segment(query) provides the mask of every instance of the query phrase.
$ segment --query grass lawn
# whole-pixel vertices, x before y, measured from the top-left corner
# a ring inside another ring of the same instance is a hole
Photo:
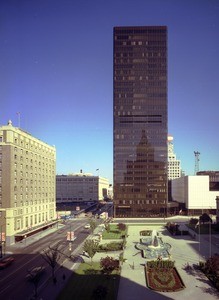
[[[74,299],[81,300],[90,300],[95,299],[93,296],[93,292],[97,287],[101,285],[107,288],[107,294],[105,300],[116,300],[117,296],[118,289],[119,283],[119,277],[120,279],[119,273],[115,271],[112,275],[108,276],[102,274],[100,269],[100,265],[98,262],[94,262],[92,266],[87,263],[81,263],[78,269],[74,273],[71,277],[63,290],[58,297],[57,300],[70,300]]]
[[[122,231],[121,231],[118,229],[116,224],[110,224],[110,230],[108,233],[107,230],[104,230],[103,235],[102,233],[102,238],[105,239],[113,239],[111,240],[117,239],[121,239],[123,235],[127,234],[126,233],[126,230]]]

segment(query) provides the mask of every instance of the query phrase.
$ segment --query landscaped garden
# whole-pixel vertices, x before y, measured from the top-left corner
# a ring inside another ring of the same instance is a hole
[[[103,231],[102,236],[103,239],[109,239],[113,240],[116,239],[120,239],[124,238],[127,233],[127,228],[125,224],[119,223],[121,224],[108,224],[106,225],[106,229]]]
[[[188,225],[186,225],[196,233],[199,234],[219,234],[219,224],[213,224],[213,222],[210,216],[206,213],[204,213],[199,217],[195,218],[191,218]]]
[[[215,254],[204,262],[200,262],[199,265],[200,270],[208,277],[215,287],[219,290],[219,255],[217,254]]]
[[[186,287],[185,286],[177,270],[174,266],[174,262],[172,261],[163,261],[157,260],[155,261],[149,261],[146,263],[145,270],[146,278],[148,287],[154,290],[162,292],[173,292],[181,290]]]
[[[66,300],[79,299],[88,300],[94,299],[116,300],[117,294],[119,283],[119,273],[120,273],[119,269],[115,269],[110,275],[106,273],[104,274],[101,267],[100,262],[93,262],[93,264],[91,265],[87,263],[81,263],[78,269],[74,273],[71,277],[66,286],[60,294],[57,300]]]
[[[107,224],[102,234],[102,240],[119,240],[117,241],[112,241],[101,243],[95,240],[91,239],[86,240],[84,244],[84,253],[90,257],[90,262],[85,262],[80,264],[78,269],[74,273],[69,280],[66,286],[60,294],[57,300],[79,299],[88,300],[104,299],[107,300],[116,300],[120,277],[120,272],[119,261],[123,261],[122,252],[119,256],[119,260],[105,255],[104,252],[122,250],[124,246],[127,232],[126,225],[121,223],[119,224]],[[93,261],[93,258],[96,252],[103,252],[103,256],[99,262]]]

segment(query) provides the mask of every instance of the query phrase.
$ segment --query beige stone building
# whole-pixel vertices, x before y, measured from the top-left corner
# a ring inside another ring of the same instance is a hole
[[[79,202],[85,202],[103,200],[108,196],[109,183],[108,179],[98,176],[94,176],[89,173],[83,173],[82,171],[78,173],[66,175],[56,175],[56,199],[57,203],[61,203],[66,202],[64,203]]]
[[[0,240],[1,244],[11,244],[39,231],[55,222],[56,218],[56,198],[55,194],[56,184],[55,178],[56,168],[56,152],[55,147],[47,144],[34,137],[30,134],[17,127],[12,126],[11,120],[7,126],[0,127],[0,227],[1,231],[0,236]]]

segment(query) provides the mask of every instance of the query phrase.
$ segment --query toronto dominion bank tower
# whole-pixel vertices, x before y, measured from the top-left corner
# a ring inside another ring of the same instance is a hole
[[[114,101],[113,105],[114,129],[113,137],[114,141],[113,149],[114,153],[114,191],[115,217],[146,217],[162,215],[166,214],[167,204],[167,111],[167,27],[163,26],[150,26],[146,27],[114,27],[114,64],[113,77]]]

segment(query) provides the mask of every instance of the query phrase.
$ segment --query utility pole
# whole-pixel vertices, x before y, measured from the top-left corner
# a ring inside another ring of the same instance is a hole
[[[0,258],[2,258],[2,226],[1,224],[1,229],[0,236],[1,234],[0,239],[0,248],[1,246],[0,251]]]

